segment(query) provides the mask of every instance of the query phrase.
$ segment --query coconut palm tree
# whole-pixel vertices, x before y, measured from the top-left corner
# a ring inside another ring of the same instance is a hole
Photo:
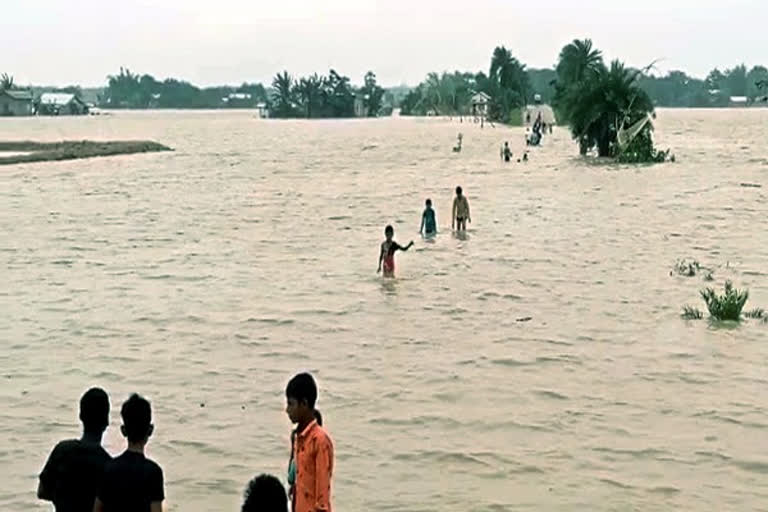
[[[585,81],[592,79],[598,72],[606,70],[601,51],[594,49],[591,39],[580,40],[576,39],[561,50],[556,70],[557,77],[555,85],[555,94],[552,102],[558,113],[558,118],[565,123],[571,123],[571,107],[578,101],[573,92],[583,86]]]
[[[513,108],[524,106],[527,102],[527,98],[530,88],[529,79],[525,67],[519,60],[512,56],[511,52],[503,46],[495,48],[492,56],[489,74],[489,86],[487,92],[492,98],[490,109],[491,117],[503,121],[507,121]]]
[[[570,124],[573,137],[581,141],[586,148],[597,146],[599,156],[612,156],[618,130],[622,124],[630,125],[654,112],[653,102],[648,95],[637,83],[642,71],[627,69],[621,61],[614,60],[609,68],[601,67],[590,77],[586,77],[570,88],[566,99],[570,116]]]
[[[604,65],[602,52],[593,48],[593,42],[589,39],[580,40],[576,39],[561,50],[558,63],[556,70],[558,83],[567,86],[575,83],[579,83],[590,75],[601,69]]]
[[[285,71],[283,73],[279,73],[273,78],[272,86],[274,90],[272,95],[275,107],[274,112],[277,117],[291,117],[294,113],[294,78]]]
[[[311,118],[316,115],[320,106],[321,96],[325,83],[325,79],[316,73],[308,77],[300,79],[299,82],[295,84],[294,88],[297,96],[304,109],[307,118]]]
[[[14,78],[6,73],[3,73],[0,77],[0,90],[10,90],[14,88]]]

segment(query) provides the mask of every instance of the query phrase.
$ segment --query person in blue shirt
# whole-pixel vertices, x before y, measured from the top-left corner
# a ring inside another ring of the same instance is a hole
[[[426,199],[426,207],[423,213],[422,218],[421,225],[419,233],[425,236],[433,236],[437,233],[437,228],[436,217],[435,212],[432,207],[432,203],[431,199]]]

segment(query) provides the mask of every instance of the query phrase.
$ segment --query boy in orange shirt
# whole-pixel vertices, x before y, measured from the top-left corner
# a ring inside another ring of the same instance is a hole
[[[328,433],[320,426],[315,418],[314,411],[317,398],[317,387],[312,376],[307,373],[301,373],[292,378],[289,382],[286,389],[287,406],[286,411],[292,423],[297,424],[296,437],[294,445],[294,459],[296,463],[296,472],[295,489],[293,495],[293,512],[332,512],[331,501],[331,481],[334,463],[334,450],[333,443]]]

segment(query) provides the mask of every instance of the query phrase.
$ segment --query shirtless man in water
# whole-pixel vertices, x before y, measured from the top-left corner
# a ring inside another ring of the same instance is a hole
[[[467,198],[463,194],[462,188],[459,185],[456,189],[456,196],[453,203],[452,225],[452,229],[456,229],[459,231],[465,231],[467,222],[471,222],[470,207]]]
[[[395,266],[394,255],[397,250],[407,251],[415,243],[412,241],[405,247],[401,246],[393,240],[394,230],[392,226],[388,225],[385,229],[385,234],[386,240],[382,242],[377,273],[382,271],[382,263],[383,265],[383,277],[394,277]]]

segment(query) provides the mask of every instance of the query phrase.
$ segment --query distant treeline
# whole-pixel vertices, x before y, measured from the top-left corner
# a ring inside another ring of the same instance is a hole
[[[494,52],[490,73],[476,72],[431,73],[405,97],[401,105],[403,115],[442,115],[469,114],[471,110],[470,100],[473,92],[486,92],[492,99],[490,118],[503,121],[508,110],[533,102],[534,96],[539,95],[543,103],[552,104],[556,91],[557,73],[555,69],[528,69],[501,46]],[[639,87],[646,91],[654,105],[660,107],[721,107],[731,105],[731,97],[746,97],[748,103],[764,101],[768,82],[768,69],[762,66],[755,66],[749,70],[745,65],[741,65],[722,71],[715,69],[703,80],[689,76],[681,71],[672,71],[660,77],[643,72],[638,80]],[[505,85],[501,78],[506,67],[508,76],[515,76],[509,93],[504,93]]]
[[[99,100],[99,105],[106,108],[144,109],[153,108],[197,109],[234,107],[243,108],[255,107],[260,103],[265,103],[269,100],[267,90],[262,84],[251,84],[245,83],[240,86],[224,86],[199,88],[187,82],[171,78],[161,81],[148,74],[141,75],[132,73],[129,69],[120,68],[119,74],[108,76],[108,84]]]
[[[497,47],[492,55],[489,73],[477,72],[429,73],[424,81],[415,87],[402,86],[385,89],[379,85],[373,72],[367,73],[360,88],[352,85],[349,78],[331,70],[326,77],[315,74],[297,79],[285,72],[276,75],[270,87],[257,83],[244,83],[239,86],[198,87],[186,81],[170,78],[161,81],[148,74],[135,74],[121,67],[118,74],[108,76],[107,87],[84,89],[75,85],[61,88],[49,87],[26,87],[38,95],[42,92],[72,92],[85,101],[105,108],[126,109],[166,108],[185,109],[253,108],[263,104],[275,117],[342,117],[388,115],[394,107],[401,107],[403,115],[454,114],[469,114],[471,110],[471,96],[479,91],[490,95],[489,118],[506,122],[517,107],[533,102],[534,95],[539,95],[543,103],[553,103],[557,72],[553,69],[528,69],[504,47]],[[749,69],[743,64],[724,71],[713,69],[705,79],[694,78],[681,71],[672,71],[660,77],[644,72],[637,83],[648,94],[654,105],[661,107],[720,107],[729,105],[732,97],[746,97],[748,103],[764,101],[768,82],[768,68],[758,65]],[[20,89],[10,75],[2,74],[0,89]]]

